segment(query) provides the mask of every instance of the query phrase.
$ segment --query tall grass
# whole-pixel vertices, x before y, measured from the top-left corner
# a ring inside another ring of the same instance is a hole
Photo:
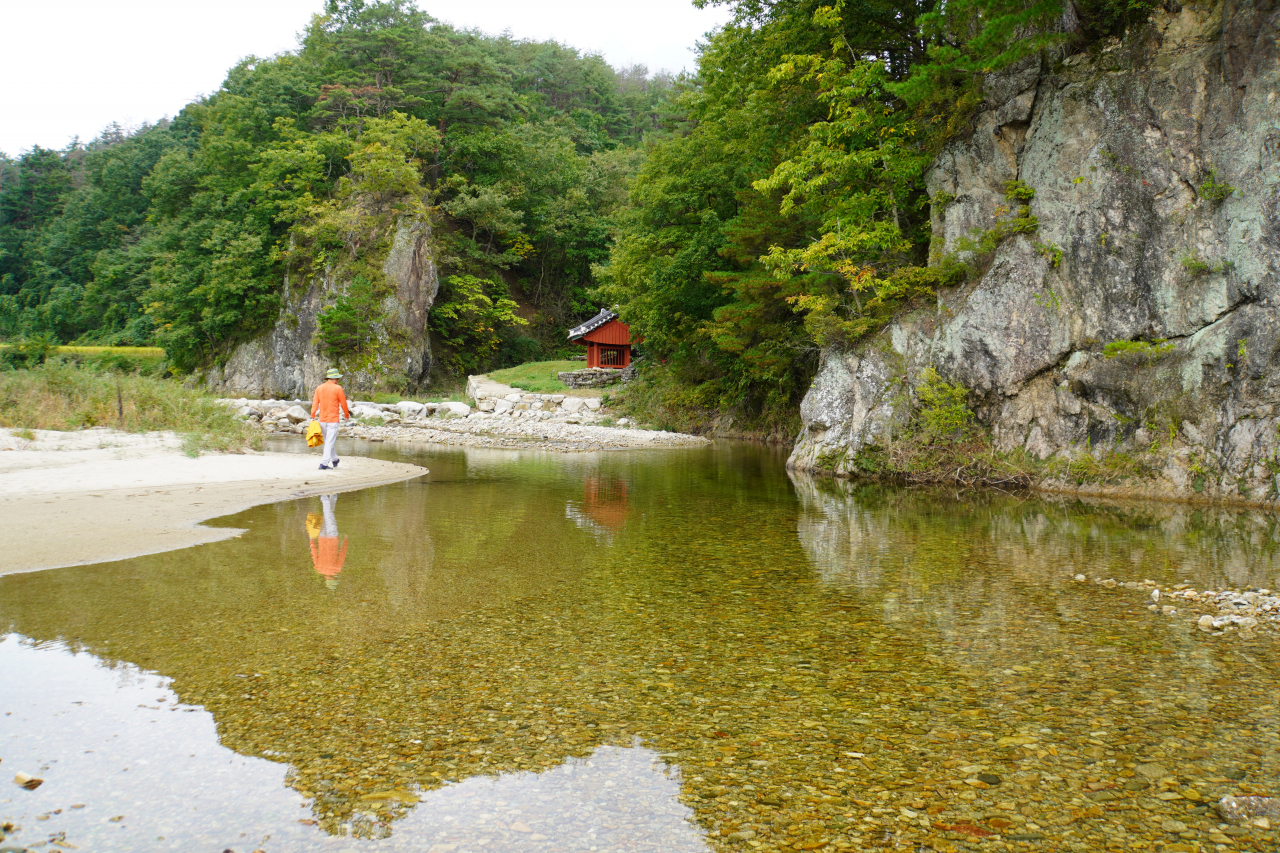
[[[112,372],[93,366],[53,360],[36,367],[0,372],[0,427],[67,431],[103,425],[129,432],[171,430],[182,435],[187,455],[195,455],[202,450],[230,451],[260,444],[260,434],[211,396],[166,379],[134,373]]]

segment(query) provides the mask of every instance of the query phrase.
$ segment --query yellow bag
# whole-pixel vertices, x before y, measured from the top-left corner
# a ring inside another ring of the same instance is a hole
[[[323,444],[323,436],[319,421],[312,420],[306,430],[305,434],[308,447],[317,447]]]

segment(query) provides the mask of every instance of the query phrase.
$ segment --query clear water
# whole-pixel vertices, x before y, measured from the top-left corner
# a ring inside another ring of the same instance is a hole
[[[1145,592],[1073,582],[1073,575],[1213,587],[1280,587],[1274,515],[1173,505],[1103,506],[1014,495],[854,486],[787,476],[782,453],[734,444],[693,451],[570,455],[364,445],[356,449],[428,465],[431,476],[395,486],[261,507],[217,522],[248,531],[226,542],[133,560],[0,578],[0,770],[45,778],[34,792],[0,780],[0,821],[16,825],[4,844],[106,850],[366,850],[1047,849],[1209,849],[1223,836],[1207,804],[1225,793],[1277,793],[1280,656],[1274,635],[1211,637],[1195,630],[1190,617],[1150,614]],[[1274,830],[1231,828],[1233,849],[1275,850]]]

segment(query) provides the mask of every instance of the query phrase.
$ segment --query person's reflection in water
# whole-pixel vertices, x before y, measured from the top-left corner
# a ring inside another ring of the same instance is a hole
[[[344,537],[340,544],[335,514],[337,494],[321,495],[323,517],[316,513],[309,513],[306,524],[315,571],[325,578],[325,585],[330,589],[336,589],[338,584],[337,575],[341,572],[345,559],[348,542]]]

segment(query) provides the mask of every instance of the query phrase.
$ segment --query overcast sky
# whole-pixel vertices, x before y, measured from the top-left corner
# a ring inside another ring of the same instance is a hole
[[[268,56],[294,48],[311,15],[321,10],[324,0],[58,0],[53,2],[0,0],[0,150],[12,156],[35,145],[62,149],[76,136],[87,142],[114,120],[129,127],[171,116],[196,97],[216,91],[231,66],[247,55]],[[689,0],[418,0],[418,5],[434,17],[462,28],[477,28],[496,35],[508,30],[517,39],[555,40],[587,52],[599,52],[615,67],[641,62],[653,70],[695,68],[693,48],[703,34],[729,18],[726,6],[697,10]]]

